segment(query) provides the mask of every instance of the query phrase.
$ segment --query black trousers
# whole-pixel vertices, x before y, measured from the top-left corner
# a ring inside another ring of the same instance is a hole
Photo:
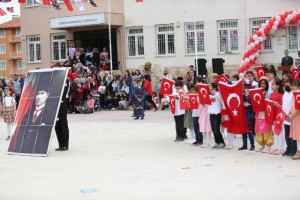
[[[184,139],[184,113],[183,115],[175,116],[174,117],[176,129],[176,139]]]
[[[221,114],[216,114],[218,115],[212,114],[210,114],[210,118],[211,126],[214,136],[216,145],[217,144],[225,144],[223,137],[220,130],[221,122]]]
[[[57,122],[56,120],[55,129],[56,133],[60,149],[62,147],[69,147],[69,132],[67,116],[68,108],[66,101],[65,103],[62,103],[59,111],[58,116],[59,120]]]
[[[202,144],[203,142],[203,135],[201,131],[200,133],[199,121],[199,117],[193,117],[194,126],[194,130],[196,138],[196,140],[198,144]]]
[[[148,102],[149,103],[152,105],[153,105],[154,108],[157,109],[157,107],[153,100],[152,101],[152,96],[148,95],[146,99]]]
[[[18,107],[20,100],[21,95],[18,94],[18,96],[17,94],[15,99],[16,101],[16,109],[18,109]]]
[[[292,139],[291,137],[290,139],[290,125],[288,125],[284,124],[285,135],[286,145],[287,145],[286,152],[290,154],[296,154],[297,150],[297,141]]]

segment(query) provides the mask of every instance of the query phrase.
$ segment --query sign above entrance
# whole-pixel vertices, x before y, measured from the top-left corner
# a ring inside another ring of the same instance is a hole
[[[50,28],[53,29],[69,28],[73,27],[86,26],[96,25],[105,24],[105,15],[104,13],[100,13],[98,14],[82,15],[78,16],[74,16],[58,18],[51,18],[50,21]]]

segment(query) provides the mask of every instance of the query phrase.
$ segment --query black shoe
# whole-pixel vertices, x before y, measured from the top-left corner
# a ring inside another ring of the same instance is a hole
[[[55,151],[67,151],[68,149],[68,147],[62,147],[55,149]]]
[[[287,156],[291,153],[287,151],[286,151],[281,155],[284,157],[289,157]]]
[[[139,118],[140,117],[136,117],[135,119],[134,117],[134,120],[138,120]]]
[[[255,150],[255,146],[250,146],[252,147],[248,150],[253,151]]]
[[[192,142],[192,145],[197,145],[198,143],[196,140],[193,144]]]
[[[159,109],[157,108],[156,107],[154,111],[157,111]]]
[[[290,153],[286,156],[291,157],[293,156],[297,153],[292,153],[294,152]]]
[[[134,115],[130,116],[133,117],[137,117]]]
[[[144,116],[142,116],[141,119],[142,121],[144,118]]]
[[[243,146],[242,147],[237,150],[247,150],[247,147]]]

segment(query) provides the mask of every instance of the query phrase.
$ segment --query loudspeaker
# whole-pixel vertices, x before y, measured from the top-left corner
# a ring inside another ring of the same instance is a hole
[[[207,73],[207,69],[206,66],[207,60],[205,59],[199,58],[201,59],[197,59],[198,69],[195,70],[198,70],[198,75],[203,77],[204,74],[206,77]],[[195,58],[195,62],[196,64],[196,60]]]
[[[225,60],[221,58],[213,58],[212,61],[213,73],[217,73],[219,75],[224,74],[224,70],[223,63],[225,63]]]

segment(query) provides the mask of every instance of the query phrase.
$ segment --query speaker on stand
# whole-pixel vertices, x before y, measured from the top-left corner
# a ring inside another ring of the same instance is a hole
[[[225,60],[222,58],[213,58],[212,61],[213,73],[217,73],[219,75],[224,74],[224,68],[223,63],[225,63]]]
[[[198,68],[199,69],[195,69],[198,71],[198,76],[202,76],[203,78],[207,78],[207,70],[206,66],[207,60],[202,58],[200,58],[196,60],[195,58],[195,64],[197,60]]]

